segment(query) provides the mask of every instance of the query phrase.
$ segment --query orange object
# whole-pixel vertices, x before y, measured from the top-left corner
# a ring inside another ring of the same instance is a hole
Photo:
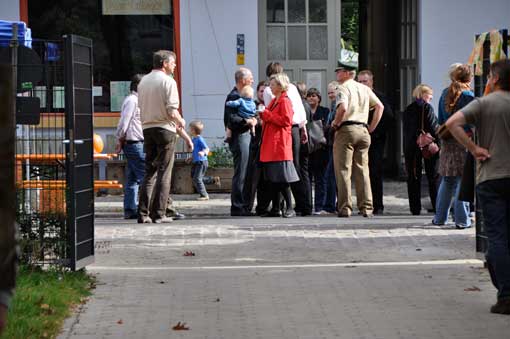
[[[483,96],[485,96],[491,93],[492,93],[492,88],[489,84],[488,82],[485,87]]]
[[[39,212],[44,213],[66,213],[66,206],[65,187],[57,188],[56,187],[49,189],[43,189],[40,191],[39,206]]]
[[[16,154],[16,160],[19,161],[29,160],[30,161],[40,162],[63,161],[65,160],[65,154]],[[117,157],[117,154],[111,153],[108,154],[104,153],[94,153],[93,157],[96,160],[109,160]]]
[[[99,135],[94,133],[93,138],[93,143],[94,153],[101,153],[104,148],[104,144],[102,139]]]

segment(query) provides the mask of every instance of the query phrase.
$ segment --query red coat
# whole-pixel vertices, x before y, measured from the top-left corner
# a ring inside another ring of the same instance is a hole
[[[263,122],[263,130],[261,147],[260,152],[260,162],[267,162],[293,160],[292,149],[292,138],[291,134],[293,111],[291,102],[286,92],[283,92],[278,99],[274,98],[264,112],[261,113],[261,118]]]

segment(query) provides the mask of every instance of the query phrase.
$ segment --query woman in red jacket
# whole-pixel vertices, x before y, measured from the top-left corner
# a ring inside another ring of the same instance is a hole
[[[270,85],[271,91],[275,98],[271,101],[269,105],[260,115],[263,125],[262,141],[260,152],[260,160],[262,168],[262,172],[265,180],[271,183],[270,188],[273,197],[272,201],[273,205],[272,211],[279,211],[279,194],[281,193],[287,205],[282,217],[290,218],[296,215],[292,207],[291,193],[289,183],[299,181],[299,177],[293,164],[292,145],[292,139],[291,134],[293,111],[291,102],[286,93],[289,83],[287,75],[283,73],[279,73],[270,77]]]

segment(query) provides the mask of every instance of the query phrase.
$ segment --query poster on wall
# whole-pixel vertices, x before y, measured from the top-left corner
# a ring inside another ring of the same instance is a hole
[[[120,111],[123,101],[126,96],[130,94],[130,81],[110,81],[110,108],[111,112],[116,112]]]
[[[171,15],[171,9],[170,0],[102,0],[102,11],[103,15]]]
[[[322,75],[321,71],[315,72],[310,71],[306,73],[306,80],[305,82],[308,89],[311,88],[315,88],[319,90],[320,92],[322,89]]]

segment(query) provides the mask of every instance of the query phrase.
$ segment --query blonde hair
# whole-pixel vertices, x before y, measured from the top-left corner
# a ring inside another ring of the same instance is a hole
[[[202,133],[204,126],[205,125],[201,122],[203,121],[196,120],[189,122],[189,127],[191,131],[194,131],[196,135],[200,135]]]
[[[287,91],[290,83],[288,76],[284,73],[276,73],[278,74],[274,74],[270,77],[270,81],[273,80],[275,81],[277,85],[279,85],[282,89],[282,91]]]
[[[433,94],[433,90],[429,85],[423,84],[418,84],[414,89],[412,93],[412,96],[416,99],[423,98],[421,97],[425,94]]]
[[[254,91],[252,87],[250,86],[245,86],[241,88],[240,92],[240,96],[246,98],[253,98],[254,94]]]
[[[337,94],[339,89],[340,83],[337,81],[332,81],[329,83],[328,84],[327,88],[330,89],[330,88],[334,90]]]

